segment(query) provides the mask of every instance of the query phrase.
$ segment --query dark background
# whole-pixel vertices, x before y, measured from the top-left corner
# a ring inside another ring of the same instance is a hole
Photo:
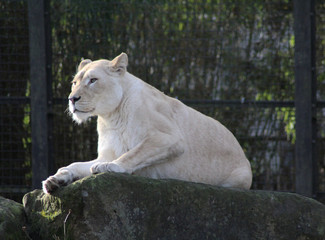
[[[44,1],[45,47],[41,50],[46,54],[44,66],[47,70],[46,85],[38,86],[31,78],[31,67],[38,63],[30,62],[31,39],[36,37],[31,32],[30,18],[28,4],[34,1],[10,0],[0,0],[0,195],[20,201],[22,195],[35,187],[32,180],[37,173],[32,171],[32,165],[37,163],[32,152],[32,136],[42,131],[42,122],[32,130],[31,89],[46,88],[46,114],[47,128],[45,133],[47,141],[45,152],[49,175],[58,168],[74,161],[88,161],[96,158],[97,146],[96,119],[92,119],[86,124],[79,126],[72,122],[66,111],[71,81],[81,58],[97,59],[101,58],[112,59],[123,51],[129,55],[128,71],[166,93],[183,101],[188,105],[218,120],[231,130],[238,139],[252,165],[254,177],[252,189],[259,189],[296,192],[296,133],[304,129],[296,129],[295,80],[295,44],[294,5],[302,1],[278,0],[189,0],[179,1],[157,0],[151,1],[139,0],[122,1],[110,0],[97,1],[81,0],[60,0]],[[315,64],[314,100],[315,113],[312,129],[316,129],[315,146],[313,158],[305,161],[313,161],[313,197],[322,197],[325,191],[325,129],[324,93],[325,83],[325,2],[315,0],[315,23],[309,27],[315,28],[315,39],[311,39],[316,53],[312,60]]]

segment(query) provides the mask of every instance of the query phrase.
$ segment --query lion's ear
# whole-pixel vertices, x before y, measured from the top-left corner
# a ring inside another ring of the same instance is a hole
[[[121,54],[113,59],[110,63],[110,69],[111,71],[119,73],[120,75],[125,73],[127,68],[128,62],[128,57],[126,53],[121,53]]]
[[[81,61],[78,67],[78,71],[80,71],[83,67],[92,62],[90,59],[85,59]]]

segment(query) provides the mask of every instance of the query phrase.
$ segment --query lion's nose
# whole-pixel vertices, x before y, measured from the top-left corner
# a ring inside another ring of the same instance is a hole
[[[68,99],[71,101],[74,105],[76,101],[77,102],[79,99],[80,101],[81,96],[77,97],[72,97]]]

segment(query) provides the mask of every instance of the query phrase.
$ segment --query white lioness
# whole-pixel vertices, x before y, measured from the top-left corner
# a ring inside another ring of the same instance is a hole
[[[94,61],[82,60],[72,83],[72,91],[69,97],[69,108],[74,120],[80,123],[92,116],[98,115],[98,159],[87,162],[77,162],[59,169],[56,174],[43,181],[43,189],[45,193],[50,193],[62,185],[66,185],[76,180],[92,174],[111,171],[116,172],[134,174],[154,178],[170,178],[229,187],[249,189],[252,181],[252,174],[250,164],[238,142],[230,131],[217,121],[200,113],[177,100],[166,95],[127,72],[128,57],[124,52],[111,61],[105,60]]]

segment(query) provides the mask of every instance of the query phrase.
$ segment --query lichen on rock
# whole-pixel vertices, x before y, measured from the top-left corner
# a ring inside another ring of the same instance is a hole
[[[23,205],[11,200],[4,198],[0,196],[0,239],[13,240],[21,239],[25,239],[27,238],[23,230],[26,224],[25,212],[24,211]]]
[[[296,194],[262,191],[252,191],[222,188],[209,185],[199,184],[173,180],[156,180],[131,175],[112,173],[104,173],[85,178],[58,190],[52,195],[47,195],[39,190],[26,194],[23,202],[30,226],[29,228],[31,236],[42,239],[51,239],[55,236],[62,239],[178,239],[274,239],[325,239],[325,206],[316,201]],[[67,231],[64,237],[64,224]]]

